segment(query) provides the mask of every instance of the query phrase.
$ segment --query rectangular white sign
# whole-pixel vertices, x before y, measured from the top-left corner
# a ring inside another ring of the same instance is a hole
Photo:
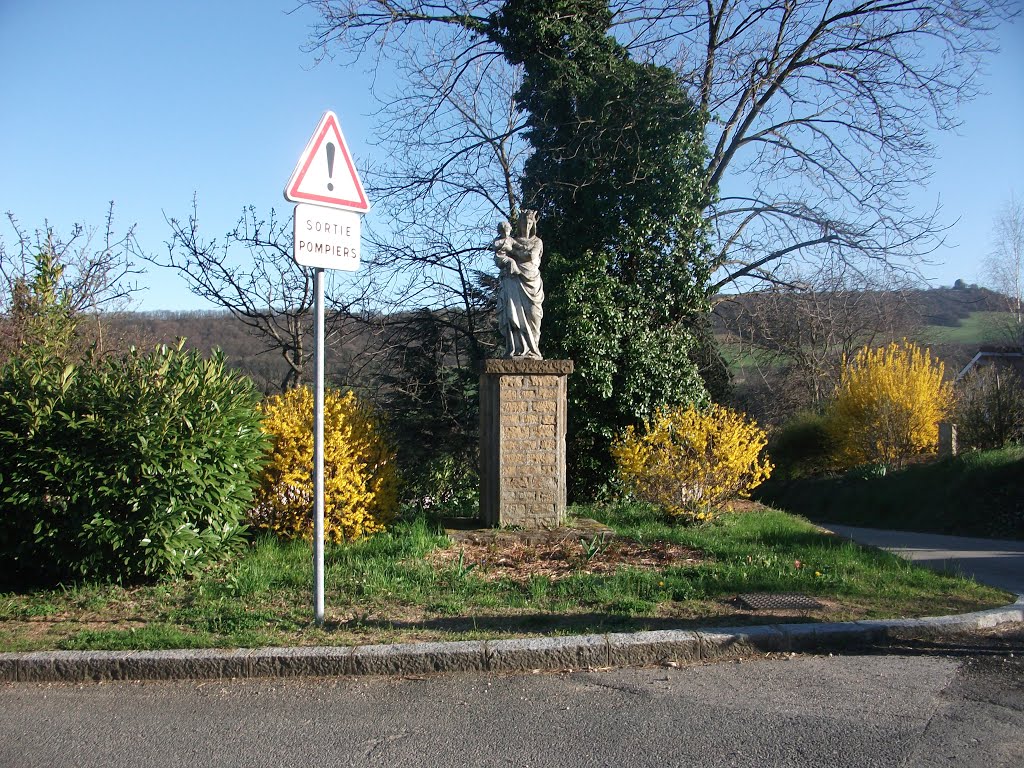
[[[318,268],[356,271],[359,266],[360,232],[361,215],[355,212],[304,203],[295,205],[293,258],[299,265]]]

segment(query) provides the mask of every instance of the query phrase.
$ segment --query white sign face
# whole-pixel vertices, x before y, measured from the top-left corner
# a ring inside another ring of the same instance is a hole
[[[361,216],[356,212],[301,203],[295,206],[293,258],[299,265],[318,268],[356,271],[359,266],[360,232]]]
[[[336,115],[329,110],[323,115],[299,160],[285,188],[285,198],[296,203],[309,203],[366,213],[370,207]]]

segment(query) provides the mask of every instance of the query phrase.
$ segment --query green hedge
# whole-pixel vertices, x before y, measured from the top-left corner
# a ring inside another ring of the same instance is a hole
[[[902,470],[883,472],[869,466],[838,476],[810,477],[786,481],[773,478],[756,490],[755,496],[759,501],[821,522],[910,531],[1024,540],[1024,446],[1009,446],[999,450],[971,452],[913,465]]]
[[[822,473],[830,466],[832,449],[826,416],[813,412],[803,411],[798,413],[770,437],[767,450],[769,456],[775,467],[773,475],[777,481],[813,476]]]
[[[190,573],[228,555],[244,543],[244,516],[251,502],[265,447],[256,406],[257,396],[249,380],[227,370],[220,354],[207,361],[179,346],[66,366],[52,357],[36,356],[7,363],[0,372],[0,556],[5,560],[0,588],[90,578],[124,583]]]

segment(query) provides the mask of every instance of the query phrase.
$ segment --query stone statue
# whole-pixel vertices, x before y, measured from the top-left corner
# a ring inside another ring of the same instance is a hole
[[[539,347],[544,296],[543,285],[540,273],[540,264],[543,251],[543,242],[536,234],[537,212],[532,210],[523,210],[519,218],[519,231],[516,237],[511,237],[511,225],[505,220],[498,225],[498,236],[493,243],[495,263],[499,269],[498,322],[506,344],[506,357],[517,358],[543,359]]]

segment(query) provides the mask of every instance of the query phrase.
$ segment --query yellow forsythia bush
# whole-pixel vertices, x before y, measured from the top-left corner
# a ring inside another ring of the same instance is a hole
[[[371,410],[356,400],[355,394],[326,389],[324,407],[325,512],[324,539],[337,543],[381,531],[396,513],[398,481],[394,453],[379,431]],[[272,441],[272,449],[260,480],[260,488],[249,519],[254,527],[270,530],[285,538],[311,538],[313,533],[313,396],[309,387],[301,387],[266,399],[261,406],[264,430]]]
[[[835,458],[839,466],[846,468],[869,463],[900,467],[914,454],[932,452],[937,449],[938,425],[952,406],[952,384],[943,381],[944,367],[941,361],[931,357],[930,351],[905,341],[874,349],[862,348],[851,361],[844,361],[842,375],[828,414],[828,429],[834,444]]]
[[[660,409],[641,434],[631,426],[613,446],[612,453],[623,483],[639,498],[662,506],[671,514],[693,521],[704,521],[713,517],[713,508],[730,497],[746,495],[770,475],[773,466],[760,455],[767,442],[766,433],[742,415],[717,404],[703,409],[692,406]]]

